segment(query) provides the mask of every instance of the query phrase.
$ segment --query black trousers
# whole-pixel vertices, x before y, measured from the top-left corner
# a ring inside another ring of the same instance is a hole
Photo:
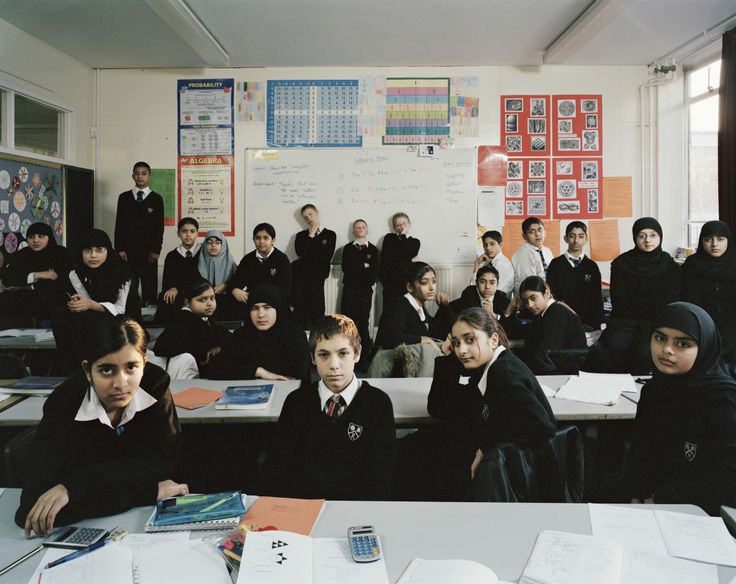
[[[132,275],[131,290],[138,290],[138,284],[140,281],[141,289],[141,298],[145,304],[156,304],[158,292],[158,262],[148,263],[148,252],[138,253],[140,252],[128,252],[128,266]]]
[[[342,294],[340,312],[349,317],[354,321],[358,329],[361,339],[362,354],[361,361],[369,359],[372,344],[369,328],[369,322],[373,293],[373,288],[359,288],[349,284],[344,284]]]
[[[293,320],[306,330],[309,330],[314,323],[325,314],[324,279],[316,279],[306,277],[295,270],[293,292],[292,296],[294,305]]]

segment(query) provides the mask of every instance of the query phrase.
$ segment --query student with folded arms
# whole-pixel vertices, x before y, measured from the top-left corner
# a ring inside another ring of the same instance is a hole
[[[250,291],[246,307],[247,313],[243,326],[236,330],[232,336],[225,341],[220,352],[211,359],[208,372],[211,379],[252,379],[279,380],[296,379],[307,381],[309,377],[309,356],[307,340],[304,331],[295,323],[289,319],[289,312],[282,294],[273,284],[262,283],[257,285]]]
[[[703,309],[687,302],[675,302],[663,308],[653,321],[650,349],[655,368],[652,378],[642,389],[634,426],[635,432],[627,469],[628,500],[633,503],[688,504],[699,506],[711,515],[718,516],[721,505],[736,506],[736,380],[725,372],[719,363],[721,352],[721,339],[714,322]]]
[[[481,267],[490,265],[496,269],[498,273],[498,289],[510,298],[514,288],[514,269],[512,263],[504,254],[502,249],[503,245],[503,239],[501,233],[495,230],[491,230],[484,233],[481,238],[484,252],[474,260],[473,274],[470,283],[471,285],[475,284],[477,277],[477,272]]]
[[[545,375],[557,373],[557,364],[550,358],[549,351],[572,350],[587,350],[587,344],[583,325],[578,315],[567,305],[554,299],[546,282],[538,276],[530,276],[523,281],[520,287],[520,303],[534,316],[534,322],[527,336],[524,354],[526,363],[536,375]]]
[[[266,460],[263,494],[282,496],[339,500],[385,500],[391,498],[396,456],[394,417],[391,401],[384,392],[355,376],[354,368],[360,357],[360,338],[354,322],[344,315],[330,314],[317,321],[310,335],[310,352],[320,378],[319,382],[303,386],[288,395],[280,415],[275,437]]]
[[[402,296],[405,292],[404,279],[407,270],[418,254],[421,244],[420,240],[410,235],[411,222],[407,214],[403,212],[396,212],[392,218],[392,226],[394,231],[385,235],[381,251],[381,261],[379,275],[383,290],[382,301],[385,308],[391,301]]]
[[[170,378],[162,369],[146,362],[146,334],[138,323],[123,316],[98,321],[83,340],[81,371],[68,379],[49,396],[44,405],[42,419],[37,428],[24,481],[20,505],[15,516],[16,523],[25,529],[26,538],[32,531],[42,537],[58,526],[90,518],[119,514],[135,506],[151,505],[162,498],[187,494],[187,485],[172,481],[182,445],[181,430],[169,388]]]

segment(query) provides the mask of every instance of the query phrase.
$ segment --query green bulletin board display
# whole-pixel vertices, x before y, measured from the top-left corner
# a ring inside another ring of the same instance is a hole
[[[156,169],[151,169],[151,176],[149,185],[151,189],[161,195],[164,203],[164,226],[176,226],[176,169]]]
[[[50,225],[59,244],[64,244],[64,198],[62,181],[63,173],[62,165],[9,155],[0,155],[0,267],[6,263],[9,256],[26,246],[25,236],[29,226],[33,223],[41,221]]]

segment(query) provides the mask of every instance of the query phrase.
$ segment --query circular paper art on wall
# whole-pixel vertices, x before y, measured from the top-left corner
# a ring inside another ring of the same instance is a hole
[[[24,193],[18,190],[13,197],[13,204],[17,211],[21,212],[25,210],[27,201]]]
[[[21,183],[24,183],[28,181],[29,175],[28,169],[25,167],[20,167],[18,174]]]
[[[21,223],[21,234],[23,238],[26,238],[28,229],[32,223],[29,219],[23,219]]]
[[[0,170],[0,189],[4,189],[2,190],[8,189],[11,183],[11,179],[9,173],[5,170]]]
[[[18,239],[16,233],[8,233],[5,237],[3,248],[10,254],[14,253],[17,249],[18,245]]]
[[[61,220],[57,220],[54,225],[54,231],[55,233],[59,238],[62,234],[63,230],[63,226]]]
[[[59,218],[61,211],[60,203],[57,201],[53,201],[51,204],[51,216],[55,219]]]
[[[27,241],[22,241],[18,246],[18,251],[19,251],[29,246],[28,245]]]
[[[1,218],[0,219],[0,232],[2,232],[5,228],[5,220]],[[2,240],[3,242],[4,237],[0,237],[0,241],[0,245],[2,245]],[[0,233],[0,236],[4,235],[1,233]]]
[[[36,198],[31,204],[31,211],[34,217],[39,219],[42,217],[48,206],[48,202],[46,198]]]
[[[17,232],[20,228],[20,216],[16,213],[10,213],[8,220],[8,225],[11,232]]]

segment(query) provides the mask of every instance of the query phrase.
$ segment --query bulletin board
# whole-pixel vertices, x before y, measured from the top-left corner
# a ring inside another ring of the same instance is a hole
[[[29,226],[37,221],[50,224],[58,244],[65,244],[65,210],[63,188],[63,169],[62,165],[3,154],[0,158],[0,267],[5,264],[10,256],[27,245],[25,238]]]

